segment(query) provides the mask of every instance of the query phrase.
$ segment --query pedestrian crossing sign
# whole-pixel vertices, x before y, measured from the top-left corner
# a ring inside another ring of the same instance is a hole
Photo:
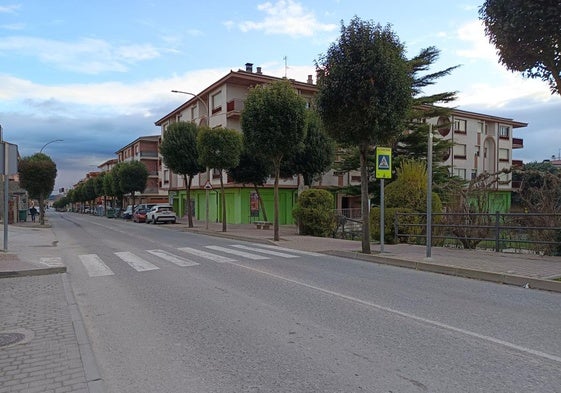
[[[381,147],[376,147],[376,169],[375,173],[377,179],[391,179],[391,152],[392,154],[391,148]]]

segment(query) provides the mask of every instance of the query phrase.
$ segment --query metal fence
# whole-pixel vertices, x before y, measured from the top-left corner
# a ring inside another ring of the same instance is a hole
[[[468,249],[483,248],[498,251],[529,252],[548,255],[561,255],[561,214],[515,213],[497,213],[492,214],[484,213],[432,213],[432,245],[461,247]],[[394,234],[396,242],[426,243],[426,213],[410,213],[396,212],[394,222]]]

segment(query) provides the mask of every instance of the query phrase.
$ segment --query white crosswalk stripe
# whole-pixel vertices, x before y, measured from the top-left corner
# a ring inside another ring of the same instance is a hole
[[[160,268],[153,264],[141,258],[130,252],[116,252],[115,254],[121,259],[129,265],[136,270],[140,272],[146,271],[156,270]]]
[[[255,260],[259,260],[270,259],[270,258],[265,256],[248,253],[243,251],[230,249],[225,247],[211,245],[209,246],[205,246],[205,247],[213,250],[240,256],[249,259]]]
[[[254,243],[251,245],[254,245],[260,247],[282,251],[285,251],[298,254],[312,256],[325,256],[324,254],[308,251],[299,250],[283,247],[265,244]]]
[[[87,254],[83,255],[79,255],[80,260],[86,269],[90,277],[98,277],[103,276],[114,275],[113,271],[100,259],[98,255],[94,254]]]
[[[284,258],[299,258],[299,256],[291,254],[275,251],[270,249],[266,249],[254,247],[251,247],[243,245],[232,245],[230,246],[250,251],[253,251]]]
[[[158,250],[145,250],[149,253],[170,262],[182,267],[186,267],[199,265],[198,263],[185,258],[180,257],[176,255],[166,252],[167,251],[156,249]]]
[[[50,267],[63,267],[62,258],[60,257],[41,257],[40,259],[40,263],[44,264]]]
[[[211,260],[212,261],[220,263],[231,262],[235,262],[236,260],[231,258],[200,250],[188,247],[182,247],[177,249],[180,250],[180,251],[194,255],[200,257]]]
[[[322,254],[296,250],[263,244],[251,243],[251,246],[240,244],[233,244],[226,247],[214,245],[210,245],[204,246],[204,248],[222,253],[228,254],[251,260],[265,260],[271,257],[292,258],[299,258],[300,254],[321,256]],[[97,254],[84,254],[78,256],[90,277],[99,277],[113,275],[115,274],[104,262]],[[130,267],[139,272],[159,270],[159,267],[130,251],[114,252],[118,258],[128,264]],[[190,247],[179,247],[177,250],[195,257],[219,263],[237,262],[238,260],[212,252]],[[190,267],[199,265],[199,263],[187,258],[159,249],[142,251],[181,267]],[[62,266],[61,258],[46,258],[41,258],[41,263],[51,266]]]

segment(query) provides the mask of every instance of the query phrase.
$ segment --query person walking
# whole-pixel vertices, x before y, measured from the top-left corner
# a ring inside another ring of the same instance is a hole
[[[35,222],[35,218],[38,212],[36,208],[34,207],[36,206],[32,206],[30,210],[30,214],[31,216],[32,222]]]

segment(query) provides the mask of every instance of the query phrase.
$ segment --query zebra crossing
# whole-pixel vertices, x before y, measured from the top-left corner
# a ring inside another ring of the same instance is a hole
[[[245,245],[241,244],[234,244],[227,246],[206,245],[200,249],[189,247],[177,247],[177,254],[165,250],[157,249],[143,250],[138,252],[124,251],[114,253],[118,261],[123,262],[137,272],[158,271],[161,267],[155,264],[161,261],[170,263],[180,267],[192,267],[197,266],[206,261],[221,263],[236,262],[242,260],[266,260],[274,257],[290,259],[299,257],[303,255],[318,256],[323,254],[289,249],[270,245],[258,244]],[[116,275],[112,269],[96,254],[77,255],[89,277],[99,277]],[[150,261],[138,255],[146,253],[153,257]]]

